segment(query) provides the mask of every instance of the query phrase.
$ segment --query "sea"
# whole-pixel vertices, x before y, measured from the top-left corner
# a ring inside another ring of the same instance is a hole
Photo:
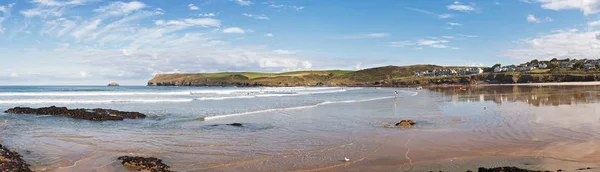
[[[575,169],[584,167],[599,168],[600,153],[594,148],[600,146],[600,86],[484,86],[463,90],[451,87],[427,88],[421,91],[414,88],[305,87],[175,87],[121,86],[117,87],[95,86],[0,86],[0,144],[20,153],[35,171],[130,171],[135,170],[123,167],[117,156],[140,156],[160,158],[175,171],[456,171],[475,170],[479,167],[490,167],[507,165],[540,170]],[[50,116],[6,114],[2,112],[11,107],[41,107],[56,106],[72,108],[104,108],[145,113],[148,118],[100,122]],[[411,127],[395,127],[394,123],[405,119],[415,120],[418,125]],[[240,122],[242,127],[226,125]]]

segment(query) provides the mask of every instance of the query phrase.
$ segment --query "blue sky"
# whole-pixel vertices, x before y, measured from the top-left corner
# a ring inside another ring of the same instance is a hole
[[[377,0],[373,1],[347,0],[151,0],[125,1],[88,0],[1,0],[0,8],[0,85],[57,84],[103,84],[113,81],[133,85],[141,85],[158,73],[248,71],[280,72],[296,70],[343,69],[361,69],[385,65],[435,64],[442,65],[481,65],[490,66],[496,63],[509,64],[537,59],[566,58],[596,58],[600,52],[600,0],[482,0],[462,1],[440,0]]]

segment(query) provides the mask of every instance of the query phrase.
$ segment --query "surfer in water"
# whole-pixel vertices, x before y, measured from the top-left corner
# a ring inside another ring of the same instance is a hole
[[[397,98],[398,94],[398,92],[396,91],[394,91],[395,95],[395,98]]]

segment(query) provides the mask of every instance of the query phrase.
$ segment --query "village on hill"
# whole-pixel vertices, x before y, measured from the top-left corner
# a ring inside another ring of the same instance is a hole
[[[516,65],[515,64],[511,65],[502,66],[501,64],[496,64],[490,68],[473,67],[469,67],[454,69],[450,68],[430,70],[425,71],[415,72],[414,76],[419,77],[446,76],[454,76],[475,75],[485,73],[493,73],[516,72],[528,72],[541,69],[545,72],[548,72],[555,69],[562,70],[585,71],[595,71],[596,69],[600,69],[600,59],[569,59],[569,58],[560,60],[556,58],[548,61],[531,60],[532,61]]]

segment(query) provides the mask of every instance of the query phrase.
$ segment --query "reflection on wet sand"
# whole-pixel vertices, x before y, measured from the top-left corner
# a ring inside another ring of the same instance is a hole
[[[574,169],[587,167],[600,168],[592,163],[600,162],[600,152],[594,148],[600,147],[600,114],[597,110],[600,104],[597,86],[556,86],[542,87],[520,86],[485,86],[464,90],[449,88],[434,88],[412,92],[408,90],[406,96],[367,102],[331,104],[309,108],[275,111],[217,119],[208,121],[184,120],[166,122],[161,119],[149,119],[134,121],[96,123],[57,118],[30,116],[2,116],[12,122],[4,124],[10,130],[0,130],[1,140],[18,151],[32,151],[23,158],[32,164],[35,171],[85,171],[91,169],[98,171],[122,171],[126,170],[115,159],[120,156],[150,156],[162,159],[176,171],[430,171],[456,171],[475,170],[479,167],[517,166],[523,168],[542,170]],[[414,119],[418,124],[409,128],[392,128],[384,127],[403,119]],[[227,124],[240,121],[245,127],[236,127],[214,124]],[[393,94],[395,90],[372,89]]]
[[[457,87],[449,87],[427,88],[429,90],[441,93],[444,96],[449,96],[451,101],[464,101],[468,102],[485,101],[492,101],[498,104],[509,102],[525,102],[531,105],[538,106],[550,106],[567,105],[587,103],[596,103],[600,101],[600,86],[518,86],[486,86],[472,87],[467,90],[462,90]]]

